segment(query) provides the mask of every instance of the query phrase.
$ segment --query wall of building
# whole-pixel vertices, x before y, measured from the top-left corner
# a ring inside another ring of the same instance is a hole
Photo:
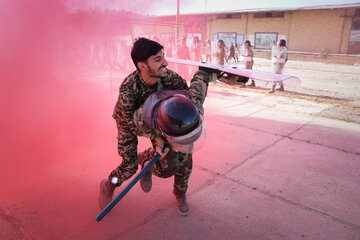
[[[207,37],[208,39],[212,39],[213,34],[217,34],[219,32],[235,32],[239,34],[245,34],[246,24],[246,15],[245,17],[243,13],[241,18],[227,19],[216,19],[216,15],[209,16],[207,19],[207,23],[208,29],[211,31],[207,32]]]
[[[248,35],[253,35],[256,33],[267,33],[274,32],[279,34],[277,35],[283,35],[287,36],[288,34],[289,25],[290,13],[286,12],[283,18],[254,18],[254,13],[250,13],[249,15],[248,30]]]
[[[351,64],[359,64],[359,58],[355,55],[360,53],[360,47],[357,47],[358,42],[349,42],[351,30],[356,28],[353,23],[356,16],[356,8],[339,8],[335,9],[305,10],[285,11],[283,17],[261,18],[254,18],[254,12],[242,13],[240,18],[218,18],[219,14],[205,15],[188,15],[180,17],[180,23],[183,26],[180,31],[180,36],[188,36],[190,32],[201,34],[203,43],[208,39],[213,40],[213,35],[220,33],[231,33],[242,34],[244,40],[249,39],[255,47],[255,54],[266,57],[270,54],[270,49],[256,48],[259,46],[256,36],[266,33],[274,33],[277,37],[274,42],[281,37],[286,39],[289,52],[289,59],[297,60],[295,59],[306,60],[317,59],[317,61],[328,61]],[[155,35],[160,36],[162,31],[170,31],[163,28],[147,27],[136,33],[145,32],[151,32]],[[175,25],[175,16],[165,18],[158,18],[161,22],[165,22]]]
[[[345,9],[331,9],[329,10],[320,10],[298,11],[292,12],[289,36],[289,49],[296,51],[311,52],[315,52],[346,53],[347,49],[344,43],[348,41],[350,26],[344,26],[344,19]]]
[[[175,33],[174,27],[172,26],[164,26],[153,24],[132,24],[132,34],[134,35],[133,37],[143,36],[152,38],[153,37],[155,36],[159,38],[163,34],[168,34]]]
[[[355,8],[348,8],[346,9],[303,10],[293,11],[286,11],[283,18],[254,18],[254,13],[243,13],[241,18],[231,19],[217,19],[215,14],[207,17],[207,38],[211,39],[213,34],[220,32],[235,32],[238,34],[245,34],[244,39],[253,39],[255,42],[254,35],[257,33],[275,33],[286,38],[289,50],[305,52],[322,53],[346,54],[348,50],[349,36],[351,28],[352,18]]]

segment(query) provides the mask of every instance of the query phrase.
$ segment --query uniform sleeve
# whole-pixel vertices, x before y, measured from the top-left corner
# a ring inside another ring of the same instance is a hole
[[[169,71],[169,74],[165,81],[164,83],[163,81],[164,89],[169,90],[188,90],[189,88],[186,82],[180,75],[175,72],[171,71]]]
[[[285,46],[284,48],[284,52],[283,55],[284,53],[285,63],[288,59],[287,49]]]
[[[118,186],[123,182],[129,178],[136,173],[138,167],[137,152],[137,148],[138,140],[136,134],[136,127],[133,121],[133,115],[137,107],[134,97],[127,91],[122,88],[120,91],[119,97],[115,107],[113,116],[116,122],[118,131],[118,152],[123,160],[121,164],[114,170],[112,172],[109,177],[110,181],[114,177],[118,177]]]
[[[190,85],[189,94],[192,101],[202,112],[203,110],[203,104],[205,100],[206,94],[207,96],[208,82],[209,84],[211,74],[208,73],[204,71],[198,70],[195,74],[191,81]]]
[[[252,57],[254,56],[253,50],[251,48],[249,51],[249,56]]]
[[[142,106],[136,110],[134,114],[133,120],[135,123],[138,130],[140,131],[139,136],[147,137],[148,138],[153,139],[160,136],[161,134],[161,133],[152,128],[148,126],[147,125],[143,119],[143,106]]]

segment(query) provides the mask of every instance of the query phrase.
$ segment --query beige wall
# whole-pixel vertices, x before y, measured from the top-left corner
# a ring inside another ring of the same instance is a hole
[[[160,36],[162,32],[163,33],[175,33],[175,27],[169,26],[153,25],[147,24],[149,25],[134,24],[132,27],[134,37],[137,37],[143,34],[151,34],[156,36]]]
[[[253,18],[253,13],[243,13],[241,19],[216,19],[215,15],[207,17],[207,38],[212,39],[212,35],[221,32],[235,32],[239,34],[245,34],[244,39],[248,39],[249,35],[253,35],[257,32],[274,32],[285,36],[287,41],[288,47],[290,51],[312,52],[319,53],[327,52],[334,53],[342,53],[346,55],[348,48],[349,35],[352,21],[351,17],[343,17],[353,15],[356,8],[349,8],[347,9],[333,9],[286,11],[283,18]]]
[[[207,25],[209,30],[211,31],[207,32],[207,37],[208,39],[212,39],[213,34],[217,34],[219,32],[235,32],[238,34],[245,34],[246,24],[246,16],[242,16],[241,18],[231,19],[218,19],[214,16],[208,18]]]
[[[290,28],[289,48],[294,51],[313,52],[320,52],[329,51],[333,53],[338,53],[342,36],[343,20],[341,16],[345,13],[343,9],[336,9],[332,10],[328,10],[294,11],[292,14],[292,20]]]
[[[241,18],[223,19],[217,19],[216,15],[186,16],[180,20],[182,25],[189,26],[186,31],[200,32],[204,33],[205,39],[213,39],[212,35],[221,32],[228,32],[240,34],[244,34],[244,39],[249,39],[249,35],[253,36],[257,33],[262,32],[267,32],[276,33],[285,37],[287,41],[287,45],[290,51],[297,51],[301,52],[347,54],[348,52],[349,39],[353,16],[356,8],[339,8],[337,9],[309,10],[304,10],[286,11],[283,18],[254,18],[252,12],[241,14]],[[142,29],[136,32],[137,35],[141,32],[147,33],[151,32],[155,35],[159,35],[163,32],[171,32],[171,29],[158,27],[158,28],[146,26],[146,29]],[[170,23],[175,24],[175,17],[165,19]],[[180,29],[180,35],[184,35],[185,28]]]
[[[253,13],[250,13],[249,18],[248,29],[248,34],[254,34],[257,32],[276,32],[280,35],[285,35],[287,36],[288,29],[290,16],[290,13],[286,13],[284,14],[284,18],[253,18]]]

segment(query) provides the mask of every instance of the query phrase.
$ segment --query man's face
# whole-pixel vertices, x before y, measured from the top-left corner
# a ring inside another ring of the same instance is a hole
[[[148,74],[152,77],[164,77],[168,75],[168,71],[167,69],[168,63],[165,59],[163,50],[162,50],[157,53],[157,54],[150,57],[149,58],[146,63],[147,67]]]

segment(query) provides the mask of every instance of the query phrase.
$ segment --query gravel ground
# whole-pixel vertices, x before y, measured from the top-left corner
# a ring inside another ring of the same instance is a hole
[[[295,99],[302,99],[316,103],[328,104],[329,107],[321,113],[322,117],[346,121],[360,124],[360,94],[358,94],[360,87],[360,66],[333,64],[310,62],[288,61],[283,72],[284,75],[296,76],[300,79],[301,83],[291,82],[284,82],[286,92],[275,92],[273,95]],[[271,71],[271,61],[266,59],[259,58],[255,58],[253,70]],[[241,88],[242,91],[254,91],[263,94],[269,94],[268,91],[271,87],[270,85],[256,80],[257,88]]]

